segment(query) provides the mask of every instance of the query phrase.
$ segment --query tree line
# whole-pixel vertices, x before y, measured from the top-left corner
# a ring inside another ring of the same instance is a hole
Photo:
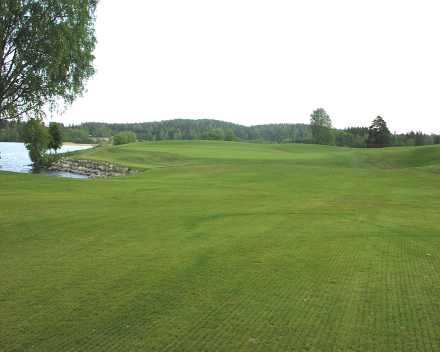
[[[304,143],[309,144],[313,143],[360,148],[368,148],[369,127],[350,127],[340,130],[327,126],[328,131],[332,132],[332,137],[328,140],[314,139],[312,131],[315,123],[307,124],[270,124],[250,126],[245,126],[223,121],[207,119],[196,120],[184,119],[177,119],[155,122],[133,123],[105,123],[89,122],[76,125],[60,125],[64,133],[64,140],[76,143],[95,143],[99,144],[104,141],[112,142],[118,133],[127,132],[132,132],[132,134],[115,138],[117,144],[127,141],[189,140],[210,139],[231,140],[258,143]],[[390,134],[389,145],[395,147],[440,144],[440,136],[436,134],[427,135],[420,131],[416,132],[412,131],[405,134]],[[25,122],[18,122],[14,120],[0,122],[0,142],[23,142],[22,130]],[[214,134],[215,130],[222,130],[215,138],[208,136]]]
[[[96,143],[96,139],[109,139],[121,132],[133,132],[136,136],[136,140],[141,141],[178,140],[195,140],[204,139],[203,134],[216,129],[220,129],[226,137],[229,130],[232,132],[235,139],[247,142],[264,143],[280,143],[288,141],[298,143],[313,143],[309,124],[274,124],[254,126],[245,126],[223,121],[208,119],[195,120],[185,119],[177,119],[164,121],[139,123],[103,123],[89,122],[76,125],[66,125],[61,124],[65,134],[65,141],[80,143]],[[4,141],[19,142],[23,141],[22,136],[22,127],[25,122],[9,121],[2,121],[0,133],[0,141]]]
[[[420,132],[411,132],[404,134],[391,134],[384,119],[380,116],[376,117],[368,128],[364,127],[349,127],[343,130],[337,130],[333,128],[331,120],[329,116],[323,108],[315,109],[310,116],[310,125],[314,143],[319,144],[364,148],[400,147],[401,146],[420,146],[425,145],[440,144],[440,136],[435,134],[427,135]]]
[[[207,139],[264,143],[312,143],[361,148],[365,147],[414,146],[440,143],[439,135],[426,135],[419,131],[399,135],[390,133],[383,118],[377,115],[370,127],[351,127],[337,131],[332,125],[330,118],[322,107],[311,113],[310,124],[268,124],[249,127],[222,121],[208,119],[196,120],[182,119],[154,122],[123,124],[87,123],[65,126],[54,122],[45,127],[43,120],[47,109],[52,112],[59,110],[59,103],[68,106],[85,91],[85,84],[95,72],[93,51],[96,43],[94,32],[95,12],[99,0],[63,0],[52,2],[30,0],[26,1],[8,1],[0,3],[2,50],[0,54],[0,141],[25,142],[31,156],[41,164],[47,149],[57,150],[62,140],[78,143],[99,143],[103,141],[120,144],[136,141],[179,140]]]

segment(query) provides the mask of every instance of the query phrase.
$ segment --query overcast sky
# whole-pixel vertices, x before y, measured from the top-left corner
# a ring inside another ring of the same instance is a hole
[[[366,1],[346,0],[285,0],[196,0],[102,0],[97,8],[95,66],[98,72],[87,84],[88,92],[74,103],[63,116],[55,116],[52,120],[68,124],[84,122],[143,122],[173,119],[215,119],[246,125],[274,123],[309,123],[312,111],[320,107],[326,110],[336,128],[341,129],[350,126],[369,126],[377,115],[383,116],[391,132],[405,133],[412,130],[440,134],[440,19],[440,1],[372,0]]]

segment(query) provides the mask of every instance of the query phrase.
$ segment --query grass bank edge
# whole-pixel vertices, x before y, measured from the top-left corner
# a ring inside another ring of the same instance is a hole
[[[210,141],[156,141],[127,144],[118,146],[101,147],[69,153],[71,157],[96,161],[104,161],[120,166],[127,166],[139,171],[146,171],[153,168],[201,164],[234,163],[241,160],[249,162],[257,160],[277,162],[307,163],[327,159],[323,165],[347,168],[389,169],[402,168],[415,168],[421,171],[438,172],[440,161],[440,145],[413,147],[401,147],[374,149],[361,149],[299,144],[259,144]]]

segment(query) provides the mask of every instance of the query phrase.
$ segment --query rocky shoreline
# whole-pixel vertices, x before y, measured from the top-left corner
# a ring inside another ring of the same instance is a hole
[[[81,160],[70,158],[62,158],[51,164],[52,165],[47,169],[53,170],[70,172],[73,173],[88,176],[88,178],[96,178],[115,177],[128,175],[138,173],[138,172],[131,169],[127,167],[118,167],[114,165],[104,162],[95,162],[88,160]]]

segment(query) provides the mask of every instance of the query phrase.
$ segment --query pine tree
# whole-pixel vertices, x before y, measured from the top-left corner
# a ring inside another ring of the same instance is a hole
[[[368,134],[368,138],[366,141],[368,148],[374,148],[391,147],[391,134],[387,126],[385,121],[378,115],[373,121],[372,125],[369,127]]]

